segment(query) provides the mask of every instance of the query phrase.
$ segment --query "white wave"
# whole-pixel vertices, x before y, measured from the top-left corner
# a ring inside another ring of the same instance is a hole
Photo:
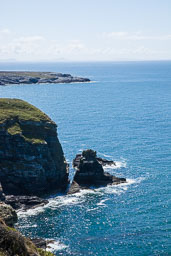
[[[43,206],[32,209],[30,209],[26,211],[21,211],[23,210],[18,211],[18,217],[20,218],[37,215],[44,212],[47,208],[50,209],[56,209],[68,205],[66,206],[73,205],[81,205],[85,200],[88,194],[104,195],[105,194],[115,194],[119,195],[122,193],[126,192],[129,186],[133,184],[138,184],[145,179],[141,176],[140,178],[132,179],[127,179],[127,182],[116,185],[109,185],[106,187],[95,188],[89,189],[84,189],[79,192],[72,195],[56,196],[55,198],[51,198],[49,199],[49,203]],[[105,206],[104,202],[109,199],[104,199],[106,200],[102,200],[96,205],[99,206]]]
[[[97,189],[97,190],[106,194],[114,194],[121,195],[119,194],[123,193],[128,190],[128,187],[133,184],[139,183],[145,179],[144,177],[139,177],[141,178],[131,179],[126,179],[127,182],[126,183],[122,183],[117,185],[109,185],[106,187],[102,187]]]
[[[37,224],[32,224],[34,225],[29,224],[31,225],[27,224],[26,225],[22,225],[22,228],[37,228]]]
[[[94,208],[92,208],[85,210],[88,212],[98,210],[98,207]]]
[[[49,199],[49,203],[46,204],[46,205],[38,207],[31,209],[29,209],[25,211],[23,210],[19,210],[17,213],[18,217],[20,218],[24,217],[37,215],[44,212],[47,208],[50,209],[56,209],[63,206],[69,205],[73,205],[82,203],[84,200],[84,195],[88,193],[95,193],[94,191],[90,189],[85,189],[87,190],[82,190],[79,192],[73,195],[55,196],[57,197],[51,198]]]
[[[49,203],[44,207],[47,208],[54,208],[52,209],[60,207],[67,205],[72,205],[77,204],[82,202],[81,198],[77,197],[79,196],[70,195],[66,195],[64,196],[58,196],[52,199],[49,199]]]
[[[117,169],[122,168],[126,168],[127,165],[125,161],[115,161],[115,164],[111,165],[109,165],[103,166],[104,170],[111,169]]]
[[[41,207],[32,208],[34,209],[29,209],[25,211],[26,210],[21,210],[17,211],[18,218],[20,218],[24,217],[37,215],[43,212],[44,212],[44,207],[46,206],[39,206]]]
[[[104,202],[108,201],[108,199],[103,199],[105,200],[102,200],[98,203],[96,204],[99,206],[105,206]]]
[[[112,157],[113,156],[109,155],[99,152],[97,152],[97,154],[103,156],[103,157],[112,158]]]
[[[46,249],[46,251],[52,252],[66,249],[68,246],[64,244],[59,241],[56,241],[48,243],[48,245]]]

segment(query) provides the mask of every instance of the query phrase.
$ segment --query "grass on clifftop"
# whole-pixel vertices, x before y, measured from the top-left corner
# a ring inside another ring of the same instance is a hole
[[[1,98],[0,101],[0,123],[2,123],[7,120],[12,119],[18,118],[19,120],[28,121],[34,121],[38,122],[41,121],[45,121],[52,122],[52,121],[47,115],[37,108],[30,104],[22,100],[18,99]]]
[[[13,76],[17,77],[18,76],[22,76],[38,78],[44,78],[48,79],[49,78],[56,77],[56,73],[54,72],[43,72],[27,71],[0,71],[0,77],[3,76],[7,76],[9,77]]]

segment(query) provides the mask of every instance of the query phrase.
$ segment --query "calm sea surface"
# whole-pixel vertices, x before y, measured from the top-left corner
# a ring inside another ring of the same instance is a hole
[[[162,256],[171,255],[171,177],[170,173],[171,169],[171,62],[120,62],[114,63],[40,63],[35,64],[27,63],[0,63],[0,70],[18,70],[53,71],[91,78],[92,83],[86,84],[60,84],[30,85],[16,85],[5,87],[0,87],[0,97],[20,98],[25,100],[39,108],[51,117],[58,125],[58,133],[66,158],[70,164],[70,178],[72,179],[74,171],[71,164],[75,155],[83,149],[91,148],[97,151],[99,156],[115,160],[118,168],[106,168],[109,172],[129,179],[127,184],[97,189],[93,191],[83,191],[77,194],[68,196],[60,195],[53,195],[48,205],[24,213],[20,212],[17,226],[26,236],[48,238],[57,241],[51,246],[55,254],[67,256],[71,255],[82,256],[90,255],[109,256],[115,255],[122,256]]]

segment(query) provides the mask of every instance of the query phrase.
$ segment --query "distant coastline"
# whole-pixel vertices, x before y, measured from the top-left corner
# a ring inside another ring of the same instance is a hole
[[[30,72],[24,71],[0,71],[0,86],[6,86],[12,84],[38,84],[53,83],[57,84],[58,83],[69,83],[90,82],[90,79],[86,78],[79,77],[75,77],[69,74],[65,74],[53,72],[34,72],[28,71]]]

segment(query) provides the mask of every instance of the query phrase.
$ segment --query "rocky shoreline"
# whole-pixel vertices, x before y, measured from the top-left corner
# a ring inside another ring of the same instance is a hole
[[[5,99],[1,98],[0,101],[0,256],[11,256],[15,255],[30,256],[52,256],[53,254],[42,250],[47,248],[48,244],[46,240],[39,238],[30,239],[25,237],[13,228],[17,220],[17,215],[16,211],[21,210],[26,210],[47,204],[48,200],[38,196],[44,196],[61,190],[65,195],[77,193],[82,189],[87,189],[93,186],[97,187],[111,185],[115,185],[127,182],[125,178],[119,178],[114,176],[109,173],[104,171],[103,166],[116,165],[114,161],[97,157],[96,153],[93,149],[84,150],[81,154],[77,154],[73,161],[73,166],[75,169],[75,173],[73,181],[69,188],[69,166],[66,161],[61,145],[58,139],[57,130],[57,125],[44,113],[30,104],[24,101],[16,99]]]
[[[79,77],[75,77],[69,74],[65,74],[52,72],[34,72],[14,71],[0,71],[0,84],[1,86],[5,86],[15,84],[40,84],[51,83],[55,84],[64,83],[81,83],[90,82],[90,79],[86,78]]]

